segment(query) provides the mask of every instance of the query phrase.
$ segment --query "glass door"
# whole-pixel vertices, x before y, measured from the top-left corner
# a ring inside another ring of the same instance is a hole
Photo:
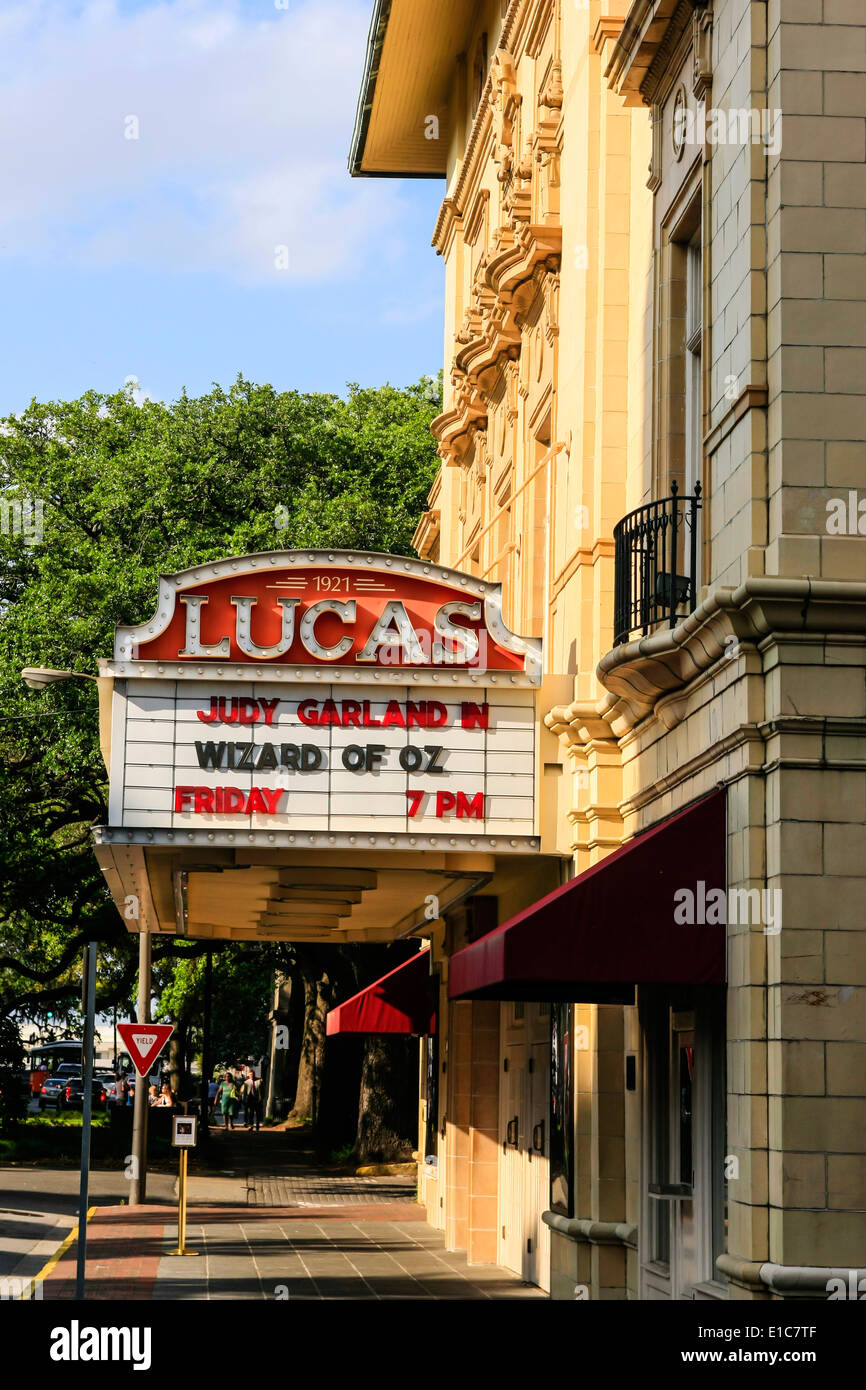
[[[644,1109],[643,1208],[640,1233],[642,1298],[687,1300],[726,1297],[726,1290],[715,1268],[715,1258],[725,1246],[725,1149],[724,992],[703,990],[698,998],[673,1000],[663,991],[642,991],[641,1008],[644,1069]]]
[[[694,1017],[692,1013],[671,1012],[670,1078],[671,1097],[669,1111],[672,1129],[670,1150],[674,1165],[672,1187],[679,1190],[669,1203],[673,1220],[673,1287],[671,1295],[674,1299],[692,1298],[694,1286],[699,1281],[697,1221],[696,1216],[695,1163],[695,1097],[697,1089]]]

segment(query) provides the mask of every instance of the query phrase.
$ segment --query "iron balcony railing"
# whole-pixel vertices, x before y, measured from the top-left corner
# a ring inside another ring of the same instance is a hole
[[[623,518],[614,529],[615,551],[615,583],[614,646],[624,643],[637,633],[645,636],[653,626],[667,621],[672,629],[679,614],[693,610],[696,598],[699,516],[701,505],[701,484],[696,484],[693,494],[680,498],[676,482],[671,482],[671,496],[640,507]]]

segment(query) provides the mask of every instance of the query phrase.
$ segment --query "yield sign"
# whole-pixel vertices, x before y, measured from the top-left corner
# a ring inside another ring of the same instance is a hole
[[[142,1024],[128,1023],[118,1025],[118,1031],[131,1058],[136,1071],[142,1078],[148,1075],[152,1064],[163,1048],[174,1030],[172,1025],[164,1024]]]

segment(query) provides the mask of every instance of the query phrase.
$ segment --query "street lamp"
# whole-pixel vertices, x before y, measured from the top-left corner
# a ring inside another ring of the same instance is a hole
[[[74,678],[88,679],[98,682],[98,678],[90,674],[44,667],[27,667],[22,670],[21,675],[27,685],[34,689],[42,689],[53,683]]]

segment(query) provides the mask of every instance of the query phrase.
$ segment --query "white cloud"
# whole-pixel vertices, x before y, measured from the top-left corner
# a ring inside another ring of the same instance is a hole
[[[119,265],[141,270],[218,271],[242,283],[287,283],[355,273],[380,238],[386,255],[399,254],[393,230],[401,197],[392,183],[350,180],[346,162],[369,22],[368,0],[293,0],[286,11],[263,0],[259,8],[236,0],[163,0],[123,9],[111,0],[75,5],[69,0],[29,0],[26,5],[6,5],[0,24],[0,256],[79,266]]]

